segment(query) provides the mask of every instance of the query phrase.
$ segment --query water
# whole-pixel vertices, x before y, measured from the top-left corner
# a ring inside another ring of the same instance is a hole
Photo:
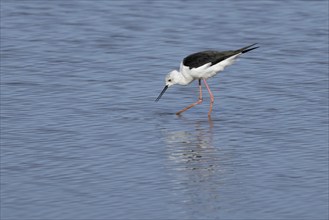
[[[1,219],[278,219],[328,219],[328,1],[291,1],[283,3],[275,0],[255,1],[82,1],[11,1],[1,1]],[[211,121],[207,117],[209,96],[205,93],[204,103],[177,117],[174,113],[197,99],[197,84],[171,87],[158,103],[153,102],[163,87],[165,74],[177,67],[184,56],[205,49],[235,49],[257,42],[260,48],[244,55],[233,65],[208,82],[216,98]]]

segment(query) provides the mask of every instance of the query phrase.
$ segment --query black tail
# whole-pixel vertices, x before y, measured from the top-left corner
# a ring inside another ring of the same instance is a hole
[[[246,53],[247,52],[255,49],[259,47],[258,46],[256,47],[251,47],[253,46],[257,44],[258,43],[255,43],[246,47],[240,48],[242,49],[237,50],[237,52]]]

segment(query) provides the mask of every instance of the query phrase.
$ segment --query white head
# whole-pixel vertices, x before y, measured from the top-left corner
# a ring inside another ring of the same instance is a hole
[[[181,77],[181,73],[176,70],[174,70],[170,72],[166,75],[165,80],[165,86],[164,88],[158,97],[155,101],[159,101],[159,100],[168,88],[173,85],[179,83],[179,81]]]
[[[179,78],[181,74],[176,70],[174,70],[170,72],[166,75],[165,80],[165,85],[169,87],[175,84],[179,83]]]

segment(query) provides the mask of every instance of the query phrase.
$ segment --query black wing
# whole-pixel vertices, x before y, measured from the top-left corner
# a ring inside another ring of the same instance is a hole
[[[239,53],[240,52],[230,51],[226,51],[222,52],[216,51],[204,51],[196,53],[190,55],[185,58],[184,57],[183,63],[184,65],[189,67],[190,68],[196,68],[208,63],[211,63],[211,65],[215,65],[216,64],[223,60],[227,59],[229,57]]]
[[[191,69],[192,68],[196,68],[208,63],[211,63],[211,65],[214,65],[230,57],[240,53],[244,53],[257,48],[259,47],[257,47],[249,48],[251,47],[255,45],[256,44],[253,44],[248,46],[237,50],[231,51],[221,51],[223,52],[218,51],[214,51],[208,50],[210,51],[204,51],[192,54],[183,59],[183,65],[187,66]]]

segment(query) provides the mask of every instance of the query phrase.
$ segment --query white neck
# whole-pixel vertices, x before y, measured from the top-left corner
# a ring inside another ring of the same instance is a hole
[[[181,71],[177,71],[176,80],[177,84],[183,85],[187,85],[191,83],[194,79],[193,77],[188,74],[184,74],[184,71],[180,72]]]

